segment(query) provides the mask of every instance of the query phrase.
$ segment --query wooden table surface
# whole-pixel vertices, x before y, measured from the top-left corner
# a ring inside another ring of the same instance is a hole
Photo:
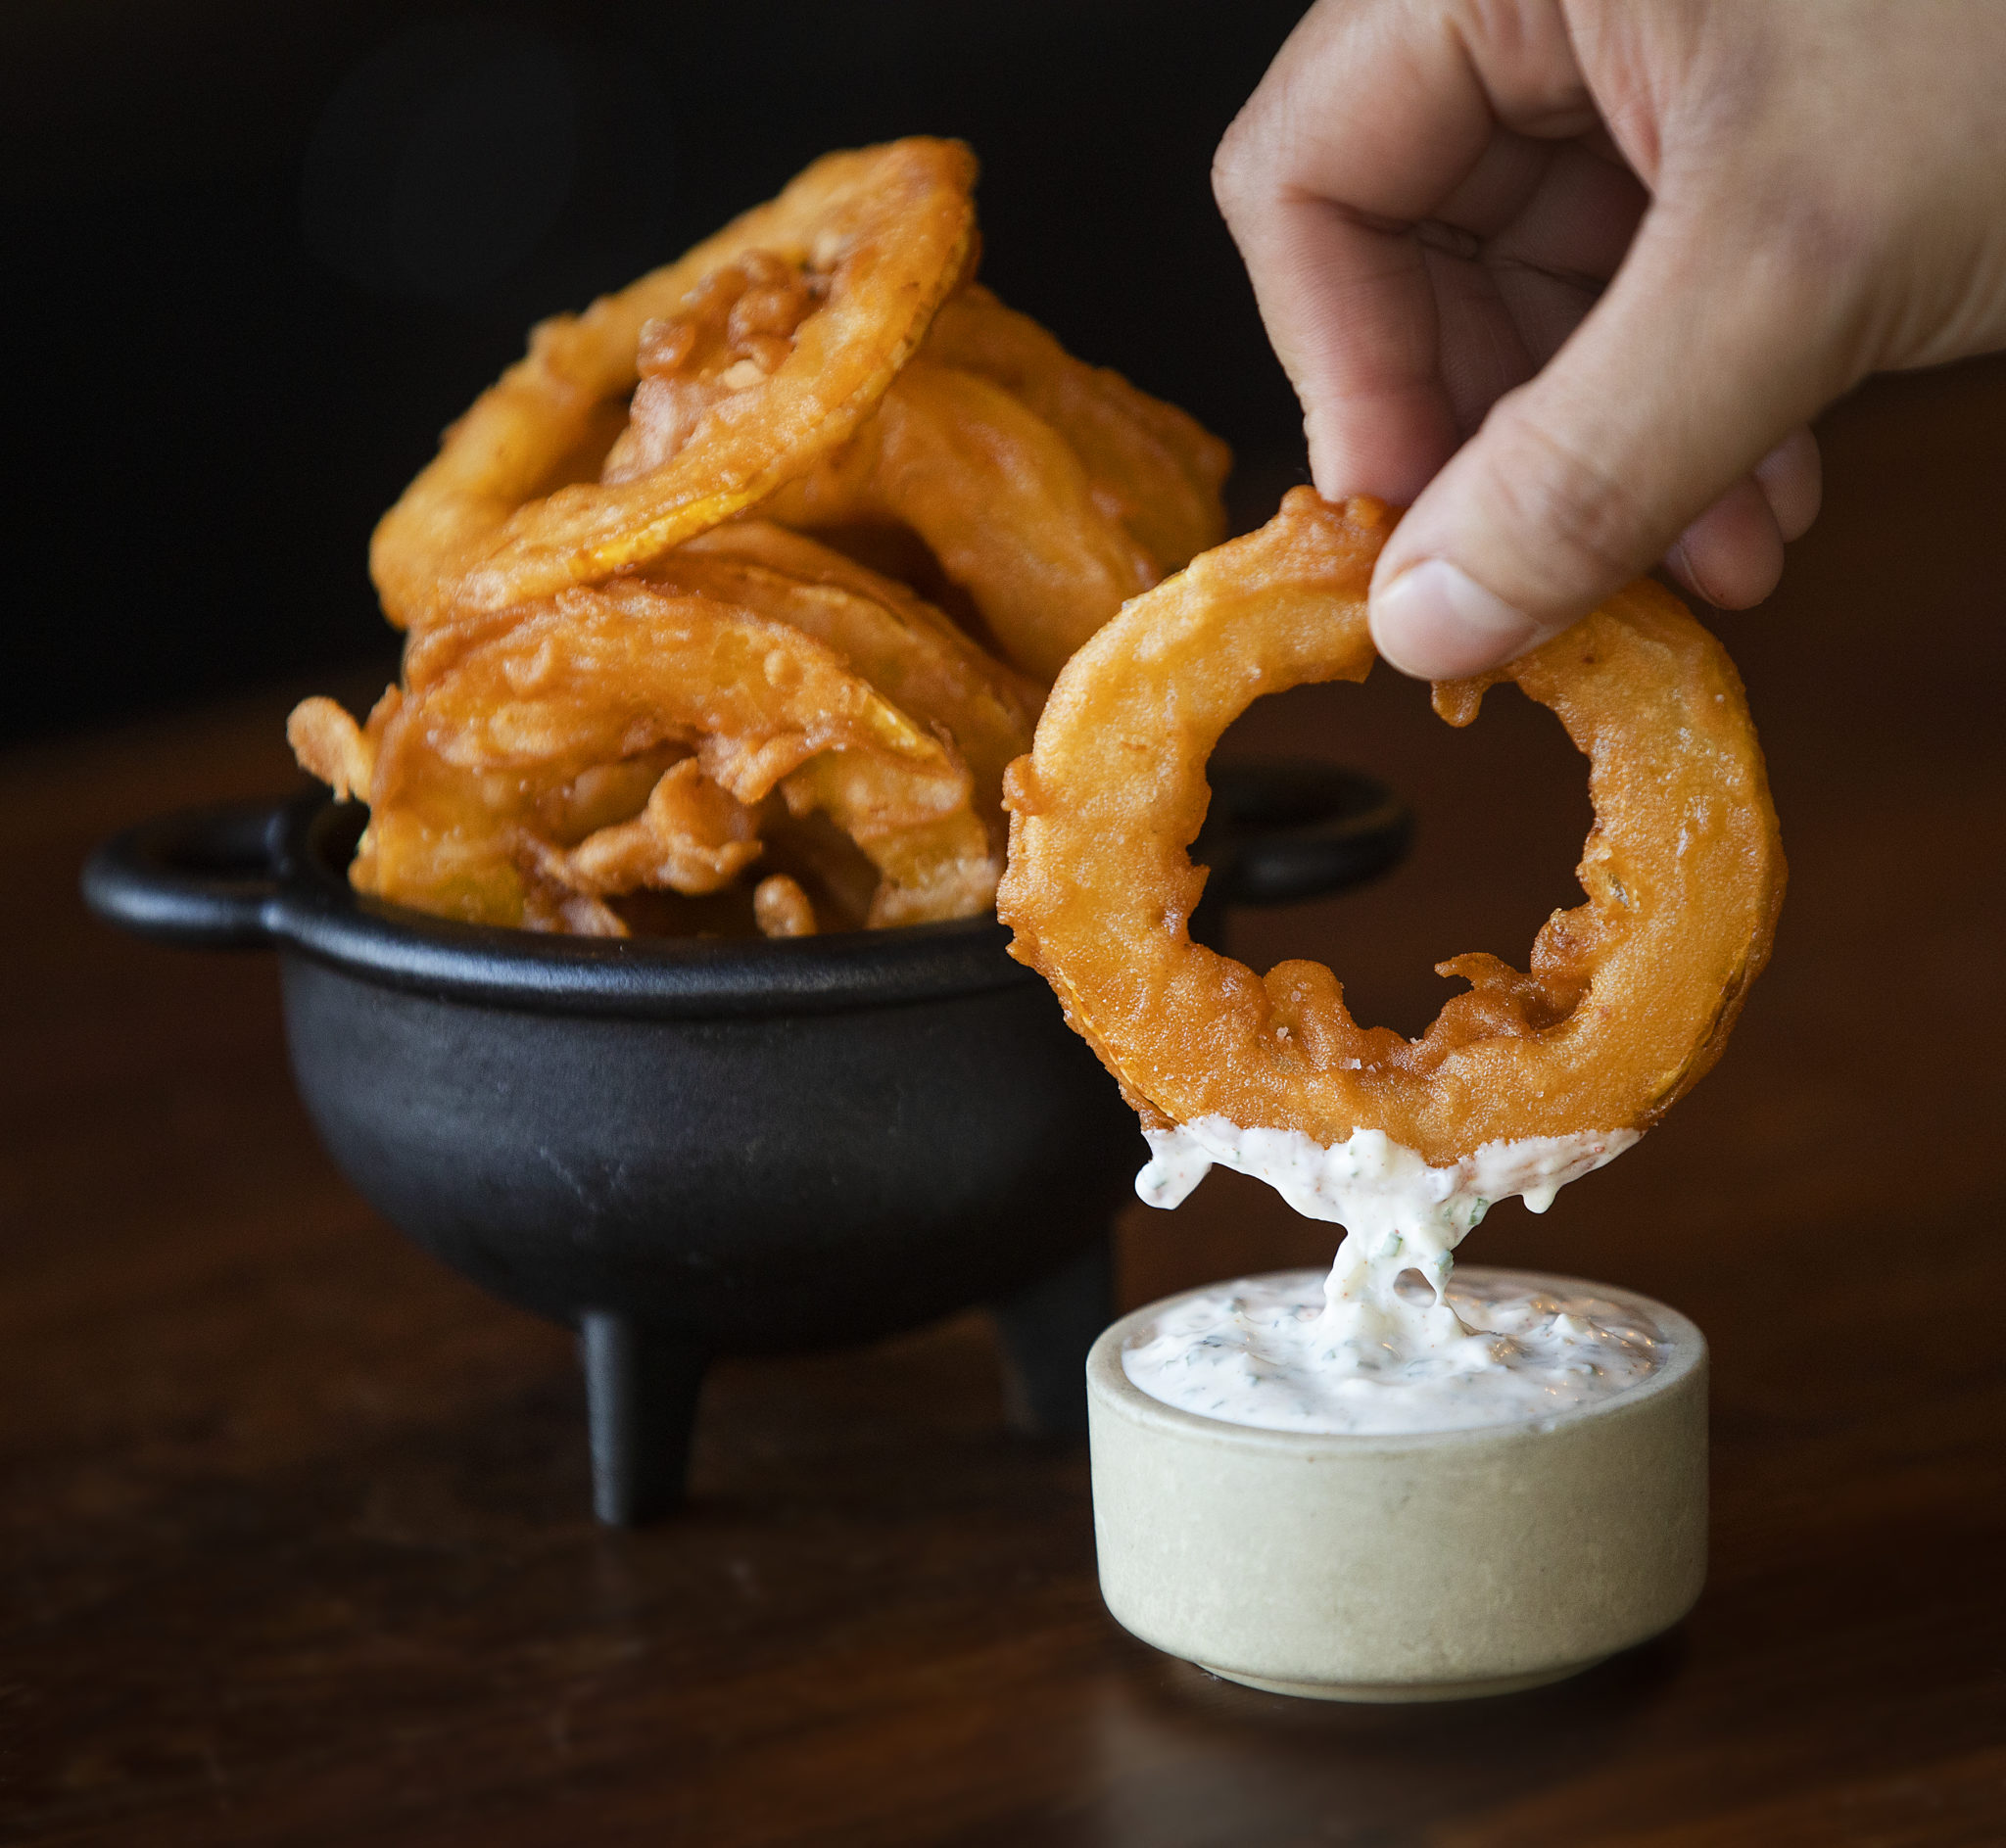
[[[1714,1529],[1710,1587],[1680,1632],[1563,1686],[1459,1707],[1369,1709],[1294,1702],[1216,1682],[1126,1637],[1096,1595],[1085,1456],[1005,1433],[991,1335],[974,1314],[879,1349],[720,1367],[707,1394],[689,1513],[651,1531],[606,1532],[589,1519],[583,1398],[568,1335],[489,1301],[407,1246],[347,1188],[316,1145],[289,1085],[270,961],[155,950],[87,921],[73,893],[78,860],[96,837],[164,807],[288,787],[283,693],[0,759],[0,828],[9,875],[0,1153],[0,1840],[74,1843],[438,1844],[1971,1844],[2006,1842],[2006,1231],[1999,1203],[2006,758],[1997,712],[2006,641],[2006,363],[1876,385],[1828,420],[1828,509],[1767,610],[1720,619],[1761,723],[1793,872],[1776,954],[1722,1066],[1658,1132],[1542,1219],[1502,1208],[1467,1253],[1638,1286],[1693,1313],[1715,1344]],[[1427,966],[1470,947],[1517,956],[1569,881],[1587,813],[1581,765],[1549,716],[1506,692],[1461,734],[1432,721],[1414,689],[1384,674],[1365,689],[1310,689],[1256,708],[1245,743],[1324,752],[1373,767],[1414,797],[1424,828],[1411,864],[1366,894],[1251,921],[1235,947],[1257,963],[1312,948],[1338,967],[1362,1016],[1415,1029],[1444,992]],[[1331,1238],[1237,1176],[1218,1175],[1176,1215],[1131,1208],[1119,1227],[1126,1302],[1237,1271],[1327,1259]]]

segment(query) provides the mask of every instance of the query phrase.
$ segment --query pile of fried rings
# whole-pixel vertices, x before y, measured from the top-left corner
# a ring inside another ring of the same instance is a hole
[[[959,142],[915,138],[819,160],[780,194],[664,268],[532,332],[528,353],[474,403],[376,530],[370,565],[387,616],[408,632],[402,676],[360,725],[331,699],[305,700],[287,731],[301,764],[371,812],[350,875],[357,888],[423,911],[477,923],[586,934],[808,933],[967,917],[990,908],[1004,862],[1003,772],[1029,742],[1048,684],[1119,607],[1224,538],[1225,447],[1181,411],[1069,355],[1051,335],[976,284],[975,160]]]

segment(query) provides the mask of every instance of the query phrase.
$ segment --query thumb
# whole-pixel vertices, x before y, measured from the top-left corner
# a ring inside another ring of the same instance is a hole
[[[1567,626],[1660,558],[1672,542],[1792,431],[1853,381],[1850,339],[1827,256],[1822,266],[1787,228],[1747,239],[1669,229],[1660,207],[1648,215],[1611,287],[1537,377],[1497,402],[1480,429],[1434,478],[1397,527],[1376,566],[1371,594],[1371,630],[1382,654],[1401,670],[1428,679],[1464,677],[1512,658]]]

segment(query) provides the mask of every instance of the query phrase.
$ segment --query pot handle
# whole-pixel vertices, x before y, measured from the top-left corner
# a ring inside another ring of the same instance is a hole
[[[96,916],[152,941],[188,947],[252,948],[270,944],[269,914],[278,890],[273,862],[287,816],[287,804],[268,801],[227,803],[177,812],[129,829],[99,847],[84,864],[79,881],[84,902]]]
[[[1268,906],[1333,894],[1363,883],[1389,870],[1406,855],[1414,826],[1410,810],[1382,784],[1358,771],[1306,759],[1216,761],[1207,772],[1213,792],[1207,823],[1190,854],[1212,870],[1201,911],[1213,912],[1224,905]]]

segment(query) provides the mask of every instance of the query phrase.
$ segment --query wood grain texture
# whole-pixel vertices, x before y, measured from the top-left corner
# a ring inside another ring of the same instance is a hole
[[[1320,1708],[1213,1682],[1121,1634],[1097,1600],[1083,1455],[1024,1445],[1003,1432],[992,1341],[973,1316],[868,1351],[721,1367],[708,1395],[688,1516],[635,1535],[590,1521],[582,1404],[568,1337],[491,1303],[404,1245],[332,1172],[290,1091],[268,961],[150,950],[88,922],[73,896],[77,861],[96,837],[163,807],[288,786],[279,695],[0,760],[0,829],[10,868],[0,1123],[0,1840],[74,1844],[733,1844],[1468,1845],[1995,1844],[2006,1838],[2006,1363],[1994,1324],[2006,1288],[2001,1161],[2006,754],[1997,714],[2006,641],[2006,370],[1997,362],[1875,386],[1827,420],[1829,505],[1771,607],[1717,623],[1751,686],[1793,872],[1776,955],[1722,1066],[1639,1149],[1538,1219],[1504,1208],[1474,1238],[1471,1256],[1589,1273],[1666,1297],[1707,1328],[1715,1348],[1715,1540],[1710,1590],[1681,1632],[1566,1686],[1455,1709]],[[1441,996],[1430,963],[1474,947],[1516,957],[1568,886],[1586,813],[1580,765],[1546,713],[1499,696],[1467,734],[1436,724],[1415,690],[1387,677],[1262,703],[1236,742],[1327,752],[1373,768],[1416,799],[1424,829],[1412,864],[1367,894],[1246,920],[1235,947],[1258,964],[1312,948],[1336,966],[1365,1017],[1417,1027]],[[1121,1227],[1128,1302],[1234,1271],[1328,1257],[1328,1236],[1236,1176],[1218,1175],[1176,1215],[1131,1210]]]

